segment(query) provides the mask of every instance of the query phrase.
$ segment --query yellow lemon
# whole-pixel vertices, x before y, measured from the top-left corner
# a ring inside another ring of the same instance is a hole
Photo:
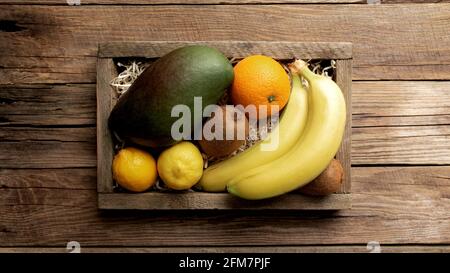
[[[113,170],[113,176],[117,183],[124,188],[130,191],[137,192],[142,192],[154,185],[157,179],[157,171],[156,162],[152,155],[145,151],[135,148],[129,147],[123,149],[114,157],[112,166]]]
[[[157,166],[158,172],[161,178],[169,188],[177,190],[185,190],[190,188],[199,181],[203,173],[203,159],[201,153],[195,145],[189,142],[182,142],[173,146],[162,152],[158,159]]]

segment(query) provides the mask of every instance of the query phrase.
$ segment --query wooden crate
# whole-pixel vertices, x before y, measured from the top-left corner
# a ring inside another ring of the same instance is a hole
[[[181,42],[153,41],[151,42],[117,43],[107,43],[99,45],[97,69],[97,173],[98,205],[99,209],[173,210],[246,209],[315,210],[335,210],[351,208],[351,93],[352,47],[351,43],[312,43],[290,42],[261,42],[219,41]],[[254,54],[264,54],[279,60],[287,60],[295,58],[308,59],[336,59],[336,81],[344,93],[347,104],[347,122],[344,137],[339,151],[336,156],[342,163],[344,170],[344,179],[343,184],[339,192],[325,197],[310,197],[294,192],[278,197],[266,200],[252,201],[243,200],[226,193],[212,193],[196,192],[166,193],[158,192],[132,193],[115,192],[111,169],[114,153],[112,137],[107,125],[108,118],[117,98],[110,84],[111,79],[117,75],[116,67],[112,58],[127,57],[134,57],[157,58],[177,48],[189,44],[202,44],[214,47],[221,51],[228,57],[242,58]]]

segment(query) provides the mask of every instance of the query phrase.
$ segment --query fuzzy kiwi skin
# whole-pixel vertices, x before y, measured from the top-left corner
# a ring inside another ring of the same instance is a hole
[[[244,123],[245,133],[245,138],[249,135],[249,124],[247,119],[244,114],[239,119],[235,116],[233,111],[225,106],[219,106],[222,110],[221,112],[223,115],[223,128],[216,128],[223,137],[223,140],[206,140],[204,137],[198,142],[200,146],[202,151],[207,155],[212,157],[219,158],[227,156],[231,154],[235,151],[240,147],[245,144],[245,140],[240,140],[236,139],[232,140],[225,140],[226,134],[229,130],[234,131],[234,136],[237,136],[237,131],[239,127],[239,123]],[[207,120],[210,121],[214,116]]]
[[[337,159],[333,159],[325,170],[316,178],[314,180],[298,190],[302,194],[314,196],[323,196],[331,194],[337,192],[341,188],[343,175],[343,168],[341,164]]]

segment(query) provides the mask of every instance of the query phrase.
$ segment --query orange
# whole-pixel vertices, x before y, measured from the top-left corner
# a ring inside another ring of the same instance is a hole
[[[270,107],[272,105],[278,105],[280,110],[285,106],[289,98],[290,92],[290,80],[288,75],[282,66],[275,60],[267,56],[259,55],[253,55],[243,59],[234,66],[234,78],[231,90],[231,96],[233,104],[237,105],[241,104],[245,107],[249,105],[255,105],[259,111],[261,105],[267,105],[267,115],[260,113],[257,118],[264,118],[273,114]]]
[[[128,190],[134,192],[142,192],[148,189],[157,182],[157,166],[155,160],[150,153],[133,147],[129,147],[123,149],[114,157],[112,167],[114,178],[119,185]]]

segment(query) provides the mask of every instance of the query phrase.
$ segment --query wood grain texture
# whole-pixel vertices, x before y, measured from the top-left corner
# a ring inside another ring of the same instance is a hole
[[[64,56],[64,52],[57,56],[41,56],[40,53],[31,53],[34,55],[28,55],[26,51],[11,53],[7,56],[5,51],[0,56],[0,84],[16,85],[19,83],[57,83],[61,84],[68,83],[91,83],[95,82],[96,76],[96,56]],[[6,36],[11,36],[9,31],[9,35],[4,32],[0,31],[0,38],[9,40]],[[33,46],[41,46],[39,41],[32,41]],[[25,34],[25,39],[29,39],[33,37]],[[41,52],[45,52],[45,49],[41,49]],[[17,37],[20,39],[24,39],[24,37]],[[0,15],[0,25],[2,20]]]
[[[93,198],[96,194],[94,191],[81,189],[63,189],[55,190],[51,188],[10,188],[2,190],[0,202],[0,206],[13,206],[17,204],[34,206],[36,204],[46,204],[50,206],[74,208],[75,207],[84,208],[88,208],[92,206],[92,203],[86,203],[85,201]],[[77,196],[77,198],[71,198],[71,196]]]
[[[293,246],[269,246],[247,247],[232,246],[210,247],[146,247],[85,247],[81,246],[81,253],[366,253],[370,252],[366,244],[362,245],[343,245]],[[450,253],[450,246],[446,245],[381,245],[379,250],[383,253]],[[66,253],[69,251],[63,246],[58,247],[0,247],[0,253]]]
[[[0,143],[0,165],[4,168],[52,168],[91,167],[96,166],[96,131],[94,127],[87,128],[20,128],[2,127],[0,131],[0,136],[2,140]]]
[[[0,189],[29,189],[33,188],[52,189],[61,189],[90,190],[94,191],[97,189],[96,180],[96,169],[91,167],[92,168],[75,168],[53,169],[0,169]]]
[[[366,244],[370,241],[378,241],[382,244],[450,244],[450,165],[439,167],[353,167],[352,187],[353,205],[352,209],[333,213],[327,212],[295,212],[283,211],[273,212],[267,211],[251,212],[218,211],[212,214],[204,211],[124,212],[102,212],[97,210],[96,189],[70,191],[65,184],[60,189],[24,188],[0,188],[0,211],[3,220],[0,224],[0,243],[1,247],[22,246],[64,246],[69,240],[77,240],[85,247],[94,246],[152,247],[181,246],[293,246],[315,244]],[[32,176],[36,170],[24,170],[22,176],[29,171],[30,175],[27,179],[27,184],[37,184],[42,183],[40,176]],[[16,183],[9,175],[1,176],[3,184]],[[86,188],[90,188],[96,181],[94,176],[89,180],[85,180]],[[266,238],[270,233],[270,241]]]
[[[345,193],[349,193],[351,190],[351,170],[352,158],[351,154],[352,142],[352,135],[351,137],[352,130],[352,81],[351,77],[352,73],[352,62],[350,58],[346,60],[336,60],[336,82],[342,91],[345,99],[346,107],[346,125],[341,145],[336,155],[336,159],[339,160],[342,165],[344,172],[342,178],[343,179],[341,188],[341,192]]]
[[[111,80],[112,79],[117,76],[116,68],[113,60],[108,58],[98,59],[97,68],[97,138],[97,184],[98,192],[113,192],[112,162],[114,155],[114,146],[111,133],[108,127],[108,119],[114,105],[114,100],[116,96],[110,84]]]
[[[449,3],[450,1],[450,0],[380,0],[382,4],[400,4],[417,3],[425,4],[428,3]]]
[[[133,0],[129,1],[125,0],[81,0],[81,5],[90,5],[94,4],[99,5],[160,5],[162,4],[167,5],[171,4],[174,5],[178,4],[187,5],[194,5],[205,4],[209,5],[224,4],[237,4],[239,5],[252,4],[309,4],[324,3],[329,4],[352,3],[368,3],[363,0],[150,0]],[[68,5],[64,1],[56,0],[1,0],[0,4],[17,4],[28,5],[32,4],[47,5]],[[426,0],[410,0],[413,1],[428,1]]]
[[[335,194],[324,197],[309,197],[297,193],[284,195],[274,199],[255,201],[249,201],[236,198],[227,193],[206,193],[202,192],[170,193],[165,193],[149,192],[138,194],[116,193],[100,193],[98,199],[98,207],[101,209],[112,209],[125,210],[129,209],[144,210],[334,210],[347,209],[351,207],[351,198],[350,194]]]
[[[352,95],[353,109],[353,127],[389,126],[450,125],[450,82],[410,81],[373,81],[371,82],[353,82],[353,91]]]
[[[447,31],[450,27],[450,22],[444,19],[450,15],[450,4],[400,5],[245,5],[147,6],[99,6],[94,8],[87,6],[74,7],[56,6],[4,6],[0,11],[0,21],[7,21],[14,26],[11,32],[0,31],[0,46],[8,60],[0,62],[0,83],[8,83],[70,81],[95,82],[95,59],[98,44],[106,42],[127,42],[157,40],[189,41],[204,40],[251,40],[320,42],[353,42],[354,80],[371,79],[449,79],[450,54],[448,49],[450,42],[450,36]],[[41,61],[30,59],[27,66],[37,69],[24,69],[21,64],[26,56],[45,58],[45,72],[41,73],[37,67],[41,66]],[[63,67],[71,67],[70,76],[66,72],[60,73],[58,64],[62,62],[49,59],[62,57],[69,58]],[[268,20],[272,22],[261,29],[260,23]],[[299,35],[293,35],[294,28]]]
[[[138,57],[155,58],[160,57],[180,47],[188,45],[207,45],[218,49],[226,56],[230,58],[244,58],[250,55],[259,54],[270,56],[275,59],[291,59],[295,58],[308,59],[350,59],[352,56],[352,44],[341,42],[332,43],[318,42],[313,43],[297,42],[252,41],[194,41],[196,42],[184,41],[179,42],[171,41],[153,41],[151,42],[119,43],[103,43],[99,45],[98,55],[102,58],[111,58],[137,56]]]
[[[413,126],[352,128],[352,164],[358,165],[361,164],[365,165],[388,164],[408,164],[412,165],[425,164],[447,165],[450,164],[450,125],[445,125],[441,126]]]
[[[44,126],[48,125],[52,126],[61,125],[95,125],[96,106],[95,97],[95,86],[91,84],[87,85],[79,84],[74,85],[30,85],[22,86],[18,85],[6,86],[0,86],[0,126]]]
[[[251,4],[329,4],[346,4],[350,3],[357,4],[367,4],[367,0],[150,0],[152,1],[144,0],[81,0],[81,5],[157,5],[166,4],[164,5],[173,4],[193,5],[206,4],[210,5],[219,4],[236,4],[240,5]],[[15,4],[28,5],[32,4],[47,5],[67,5],[64,1],[58,0],[1,0],[0,4]],[[397,4],[420,3],[448,3],[450,0],[379,0],[383,4]]]
[[[58,142],[69,142],[76,143],[89,142],[93,142],[92,139],[95,135],[95,128],[91,127],[71,128],[62,128],[28,127],[2,127],[0,131],[0,141],[5,142],[47,142],[51,141]]]

